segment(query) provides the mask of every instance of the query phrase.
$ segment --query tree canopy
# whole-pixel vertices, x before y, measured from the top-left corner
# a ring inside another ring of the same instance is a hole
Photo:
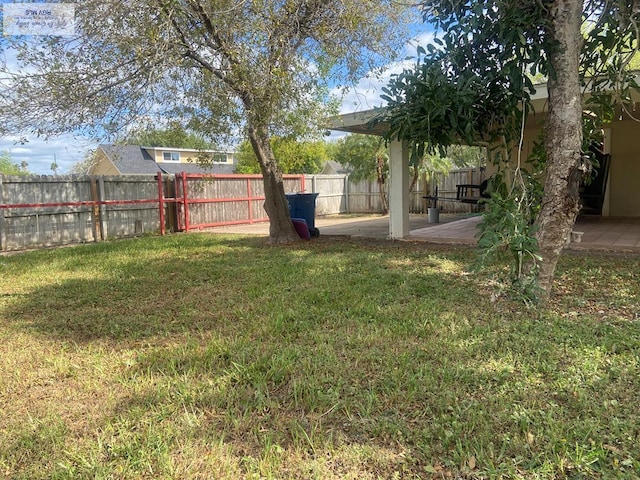
[[[357,182],[366,179],[375,179],[378,185],[378,189],[383,212],[387,212],[388,208],[387,189],[386,188],[388,172],[388,163],[389,157],[386,145],[383,139],[377,136],[357,134],[350,134],[338,140],[333,149],[334,160],[350,168],[350,179]]]
[[[384,140],[377,136],[358,134],[350,134],[339,139],[331,149],[333,159],[346,167],[350,168],[350,176],[355,181],[366,179],[375,179],[377,174],[377,165],[376,158],[382,155],[388,162],[388,157]],[[444,157],[437,152],[433,154],[426,154],[409,168],[413,171],[426,174],[430,172],[446,173],[454,168],[465,168],[485,165],[486,155],[484,148],[464,145],[451,145],[443,151]],[[388,168],[384,167],[385,178],[388,173]]]
[[[270,148],[270,136],[300,136],[319,124],[317,119],[327,114],[328,79],[355,79],[392,57],[403,32],[399,26],[405,8],[393,0],[156,0],[145,2],[114,0],[87,0],[75,4],[76,34],[71,37],[5,38],[15,53],[19,70],[3,71],[4,80],[0,84],[0,122],[7,131],[24,131],[47,135],[72,131],[101,136],[123,132],[126,125],[144,116],[176,119],[190,131],[201,132],[209,138],[248,136],[260,164],[265,186],[265,208],[270,219],[270,235],[273,242],[292,242],[297,236],[290,220],[280,170]]]
[[[26,169],[26,164],[20,165],[12,161],[9,152],[3,150],[0,154],[0,174],[9,175],[25,175],[29,173]]]
[[[526,115],[532,111],[531,95],[536,91],[530,77],[540,75],[547,78],[548,98],[544,135],[536,160],[544,166],[544,194],[531,176],[526,175],[523,162],[510,165],[512,179],[504,188],[495,190],[480,242],[491,252],[496,252],[499,243],[515,260],[514,279],[531,292],[539,287],[543,299],[549,295],[558,257],[580,209],[577,185],[591,174],[587,147],[604,123],[611,121],[617,108],[631,112],[631,91],[638,88],[629,66],[637,52],[640,9],[630,0],[547,0],[532,2],[506,0],[472,1],[426,0],[421,2],[425,21],[432,23],[436,30],[435,43],[422,48],[415,66],[396,76],[385,90],[384,97],[389,106],[382,118],[391,125],[389,136],[402,139],[415,146],[418,152],[440,150],[459,142],[488,144],[496,161],[507,163],[518,145]]]
[[[97,153],[97,149],[89,149],[85,154],[82,160],[77,161],[70,166],[69,173],[79,175],[84,175],[88,174],[91,168],[96,164],[98,160]]]
[[[167,126],[163,128],[151,125],[141,126],[130,131],[122,141],[122,143],[151,147],[167,147],[184,148],[201,150],[214,149],[215,147],[214,143],[206,139],[203,135],[189,131],[180,123],[174,120],[169,122]]]
[[[366,179],[376,179],[377,163],[376,159],[380,156],[384,157],[386,165],[387,151],[384,141],[378,136],[358,134],[351,134],[338,139],[333,148],[333,159],[344,166],[350,168],[350,176],[352,180],[356,182]],[[385,176],[388,170],[386,166],[382,174]]]
[[[327,144],[322,141],[300,141],[290,138],[273,137],[271,140],[271,148],[281,170],[285,174],[314,174],[319,172],[324,164],[329,158],[327,150]],[[258,160],[248,140],[241,143],[236,154],[238,161],[236,168],[236,173],[247,174],[260,174],[260,166]]]

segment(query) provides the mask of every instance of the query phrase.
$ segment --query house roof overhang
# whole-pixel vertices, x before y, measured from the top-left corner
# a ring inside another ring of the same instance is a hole
[[[382,111],[380,109],[349,113],[340,115],[330,118],[328,124],[328,129],[351,133],[355,133],[382,136],[388,131],[389,125],[385,122],[372,125],[372,120]]]
[[[329,118],[328,129],[353,133],[365,134],[383,136],[388,130],[389,124],[385,122],[376,123],[374,126],[371,121],[385,109],[380,107],[379,109],[348,113]],[[548,109],[548,88],[547,83],[535,84],[535,92],[531,97],[531,101],[533,108],[533,113],[545,113]],[[634,101],[640,101],[640,94],[634,92]],[[640,73],[637,80],[640,84]]]

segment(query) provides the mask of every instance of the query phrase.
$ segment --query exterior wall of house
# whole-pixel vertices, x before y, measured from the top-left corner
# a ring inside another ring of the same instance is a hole
[[[153,158],[156,163],[164,163],[164,152],[180,152],[180,163],[187,163],[188,161],[187,159],[192,156],[195,158],[195,153],[186,153],[180,149],[148,149],[147,151]],[[173,162],[166,162],[169,163],[175,163]]]
[[[609,175],[609,216],[630,217],[640,217],[640,123],[634,120],[625,118],[614,122],[611,128],[611,163]]]
[[[640,122],[626,118],[622,120],[615,120],[610,127],[610,136],[611,140],[610,147],[611,161],[609,173],[609,183],[607,188],[608,204],[608,214],[606,206],[604,215],[616,217],[640,217]],[[522,152],[522,159],[525,160],[531,152],[534,144],[542,130],[543,115],[539,114],[529,118],[525,127]],[[490,176],[497,171],[497,167],[488,162],[486,176]],[[517,160],[517,150],[513,150],[511,161],[514,167]],[[527,168],[526,162],[522,165]]]
[[[147,151],[154,159],[156,163],[189,163],[197,161],[198,155],[201,153],[197,150],[191,149],[183,149],[177,148],[173,149],[169,148],[155,148],[153,149],[147,149]],[[233,153],[225,152],[219,152],[205,151],[214,155],[215,163],[218,164],[227,164],[232,165],[234,162]],[[164,152],[178,152],[180,155],[180,162],[165,162],[164,157]],[[219,161],[222,160],[222,156],[224,156],[224,161]]]
[[[119,175],[120,173],[116,168],[112,162],[98,149],[97,155],[99,158],[97,162],[90,168],[88,173],[91,175]]]
[[[532,153],[534,144],[537,141],[542,129],[542,125],[544,120],[544,114],[538,114],[534,115],[530,115],[526,122],[524,132],[521,155],[522,167],[530,171],[530,167],[527,165],[526,161],[530,154]],[[495,174],[498,170],[498,166],[492,162],[492,156],[494,155],[489,148],[488,150],[488,154],[490,158],[488,158],[485,173],[485,179]],[[517,148],[514,148],[511,152],[511,163],[515,168],[518,158]],[[507,171],[502,173],[507,176]]]

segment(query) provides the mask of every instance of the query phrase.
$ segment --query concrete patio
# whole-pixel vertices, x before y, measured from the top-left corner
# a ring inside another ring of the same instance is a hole
[[[580,242],[572,242],[567,245],[568,249],[576,250],[597,251],[640,252],[640,218],[619,218],[592,216],[583,216],[578,219],[574,231],[583,232]],[[459,244],[474,245],[477,240],[478,225],[481,219],[480,215],[463,217],[450,214],[441,214],[439,224],[429,224],[426,215],[411,214],[410,219],[410,235],[404,240],[448,244]],[[356,237],[387,239],[389,235],[389,215],[335,215],[337,216],[317,217],[316,224],[322,235],[342,235]],[[267,222],[248,225],[237,225],[225,227],[219,227],[209,230],[218,233],[232,233],[262,235],[268,235],[269,226]]]
[[[612,218],[596,216],[580,216],[573,230],[576,234],[571,242],[567,245],[567,249],[582,250],[588,250],[640,252],[640,218]],[[414,230],[410,232],[410,239],[423,240],[440,243],[460,243],[475,244],[476,240],[475,236],[478,231],[478,227],[481,217],[472,217],[433,227]]]

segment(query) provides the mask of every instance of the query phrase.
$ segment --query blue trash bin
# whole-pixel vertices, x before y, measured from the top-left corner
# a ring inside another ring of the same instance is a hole
[[[319,231],[315,226],[315,206],[318,193],[294,193],[292,194],[285,194],[288,202],[290,215],[293,218],[302,218],[306,220],[311,237],[319,237]]]

